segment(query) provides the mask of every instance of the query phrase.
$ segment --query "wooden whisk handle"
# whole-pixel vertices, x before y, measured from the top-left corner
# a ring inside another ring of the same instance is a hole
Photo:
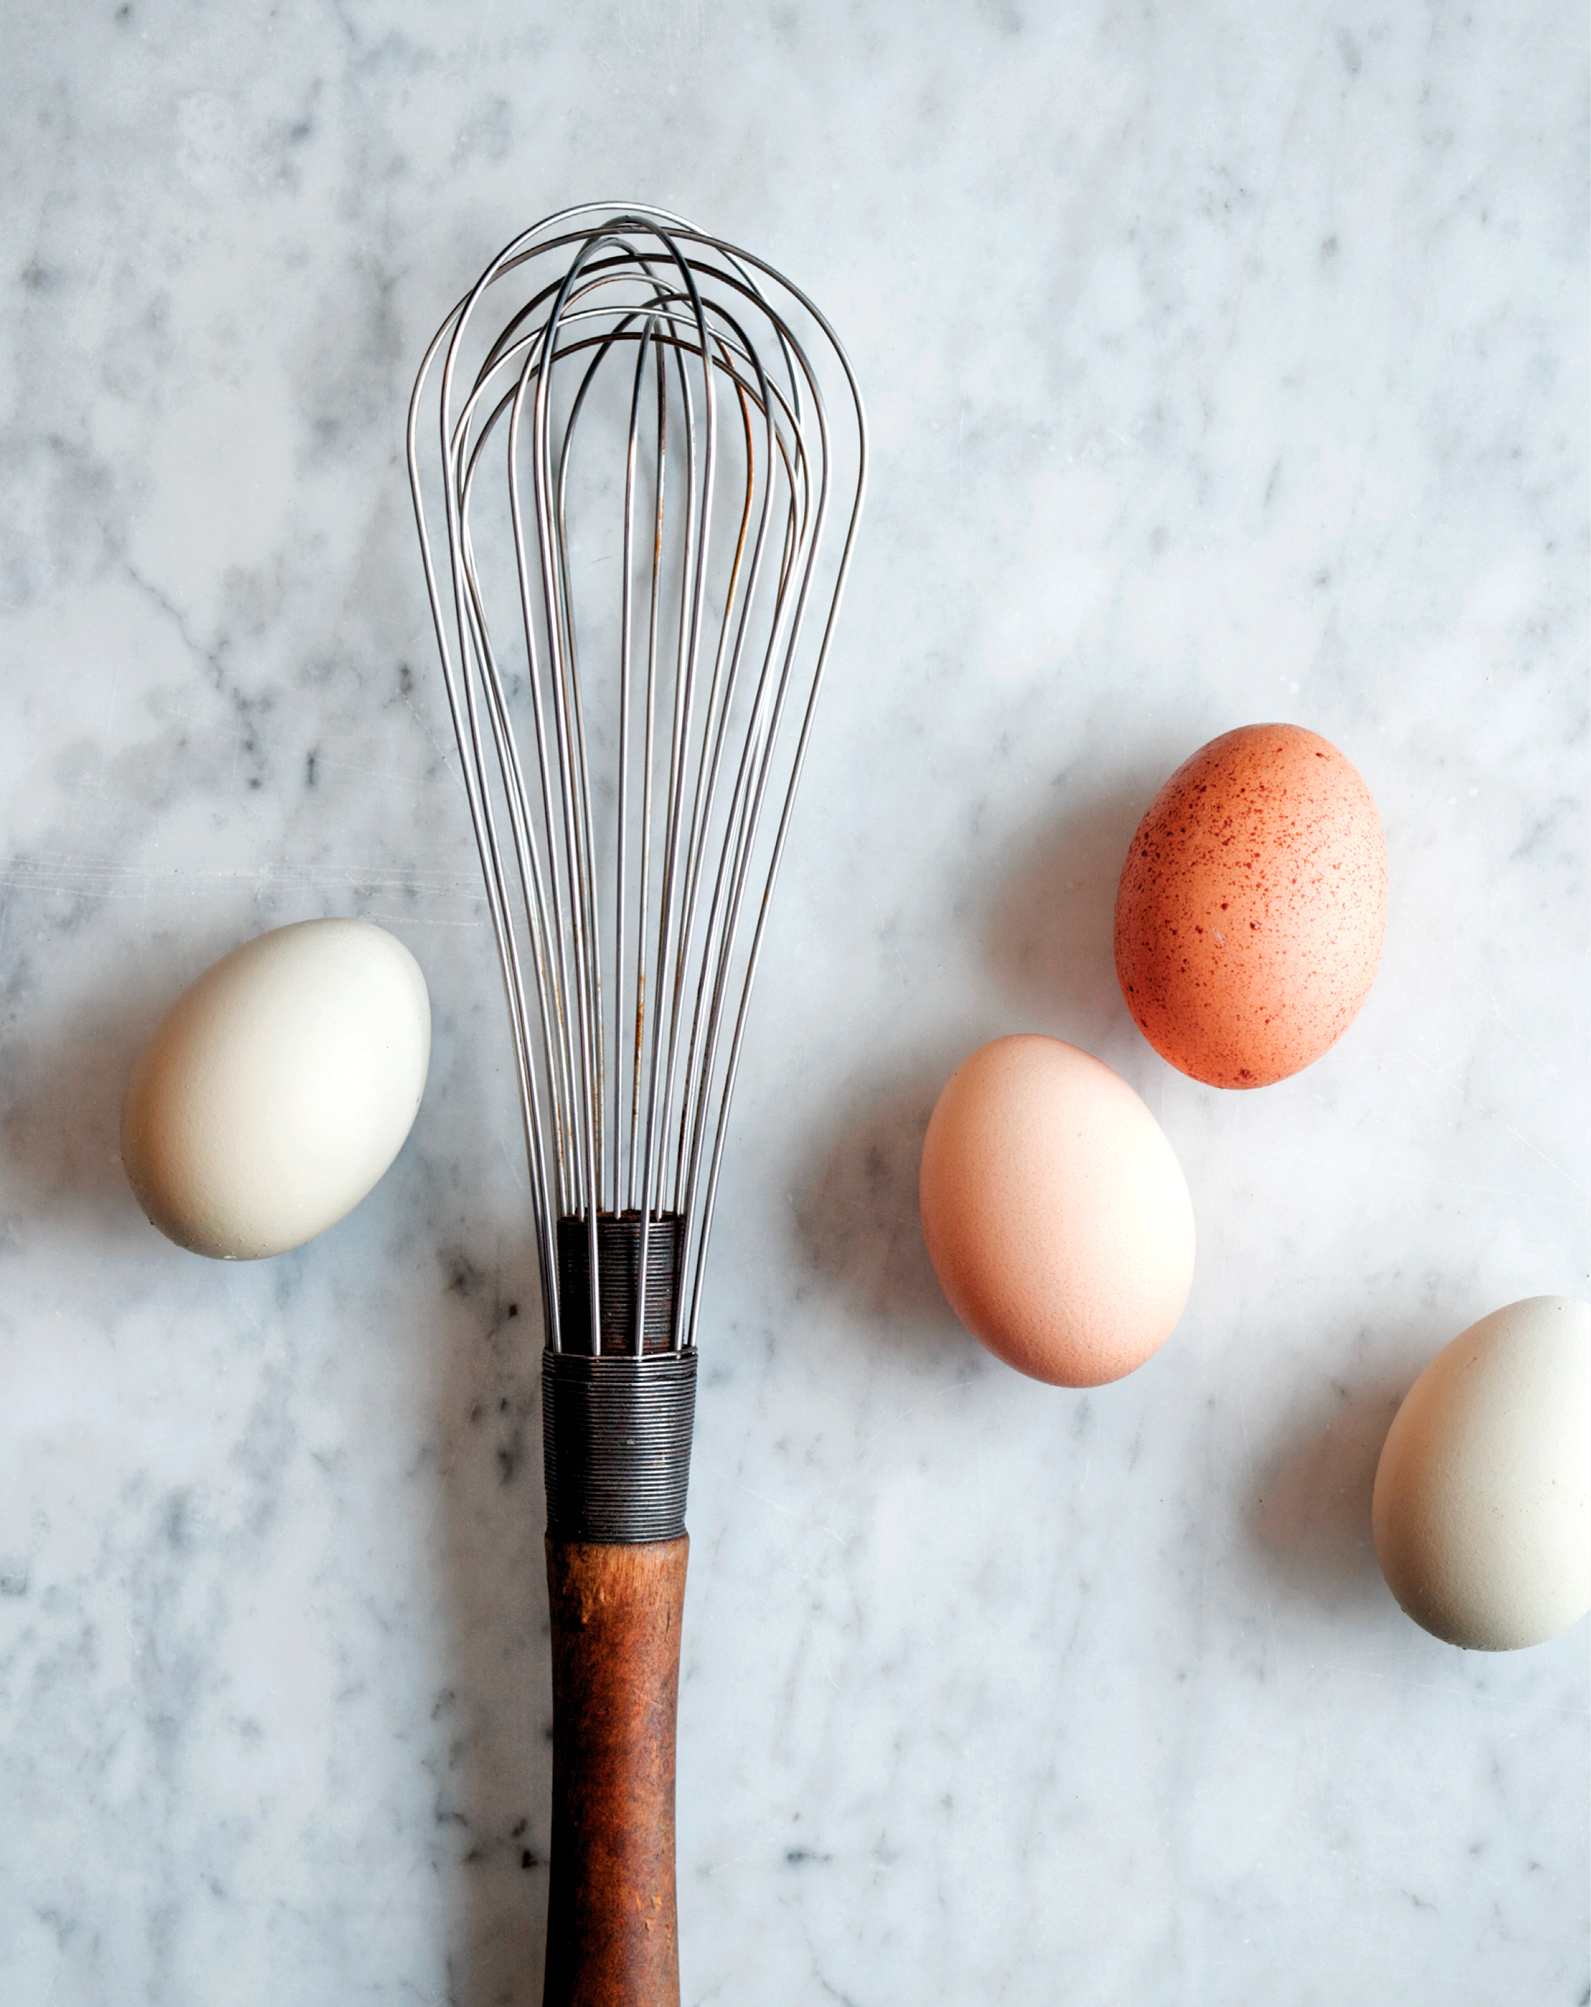
[[[679,1985],[675,1867],[675,1753],[680,1633],[689,1540],[684,1536],[629,1545],[546,1539],[552,1640],[554,1757],[545,2007],[678,2007]]]

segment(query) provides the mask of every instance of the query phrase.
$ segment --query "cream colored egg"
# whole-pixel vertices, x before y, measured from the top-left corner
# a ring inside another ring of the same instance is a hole
[[[252,940],[214,964],[178,998],[137,1058],[129,1077],[122,1110],[122,1156],[134,1192],[152,1223],[186,1249],[224,1259],[258,1258],[287,1251],[320,1234],[355,1207],[387,1170],[409,1133],[423,1093],[430,1051],[430,1008],[424,976],[408,949],[384,929],[364,921],[327,919],[288,925]]]
[[[971,1054],[943,1089],[925,1137],[920,1180],[922,1222],[930,1257],[951,1304],[968,1329],[1005,1362],[1040,1381],[1075,1387],[1100,1385],[1133,1371],[1157,1350],[1179,1319],[1190,1291],[1194,1259],[1194,1222],[1186,1181],[1168,1140],[1138,1095],[1098,1058],[1054,1038],[1027,1034],[999,1039]]]
[[[1530,1646],[1552,1637],[1591,1610],[1591,1303],[1545,1295],[1514,1303],[1472,1325],[1431,1361],[1401,1404],[1381,1453],[1373,1496],[1373,1535],[1383,1574],[1404,1611],[1437,1637],[1469,1649],[1500,1650]]]

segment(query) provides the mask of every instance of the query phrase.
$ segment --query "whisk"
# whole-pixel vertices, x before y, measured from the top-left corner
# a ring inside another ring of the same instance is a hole
[[[545,1327],[542,1381],[554,1699],[554,1763],[546,2002],[677,2002],[674,1751],[688,1476],[703,1276],[751,990],[862,506],[867,436],[858,385],[833,330],[812,302],[764,261],[655,208],[586,204],[551,216],[509,242],[445,320],[424,355],[408,412],[407,455],[427,588],[505,987],[529,1166]],[[428,415],[440,458],[424,473],[419,442]]]

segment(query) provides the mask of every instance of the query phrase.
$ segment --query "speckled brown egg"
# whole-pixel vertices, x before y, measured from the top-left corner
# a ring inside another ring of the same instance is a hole
[[[1140,1030],[1169,1064],[1208,1085],[1248,1089],[1274,1083],[1314,1062],[1338,1039],[1360,1010],[1375,975],[1385,929],[1387,893],[1386,845],[1373,799],[1354,766],[1326,740],[1294,724],[1257,724],[1211,740],[1171,775],[1137,828],[1121,878],[1115,910],[1115,961],[1123,995]]]

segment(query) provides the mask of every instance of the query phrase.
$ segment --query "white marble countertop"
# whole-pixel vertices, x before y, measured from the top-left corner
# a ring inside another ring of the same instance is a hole
[[[1587,1626],[1517,1656],[1463,1655],[1411,1626],[1383,1588],[1368,1540],[1369,1479],[1395,1401],[1430,1354],[1485,1310],[1535,1292],[1588,1295],[1587,18],[1570,7],[940,6],[675,0],[578,8],[292,0],[271,10],[13,1],[0,86],[0,864],[0,1998],[7,2007],[441,2007],[538,2001],[550,1770],[535,1291],[505,1024],[436,677],[399,449],[402,408],[424,338],[494,248],[535,216],[586,197],[655,201],[757,248],[815,293],[845,336],[869,400],[876,463],[868,515],[761,982],[714,1250],[695,1456],[680,1744],[679,1871],[686,2002],[1142,2007],[1582,2007],[1588,1993]],[[409,942],[430,977],[437,1026],[429,1095],[399,1164],[351,1218],[294,1256],[233,1268],[182,1254],[146,1226],[118,1168],[115,1123],[128,1059],[166,1002],[220,951],[269,926],[319,913],[366,914]],[[1169,769],[1218,730],[1280,716],[1322,731],[1367,777],[1388,830],[1393,905],[1381,974],[1358,1024],[1314,1069],[1252,1097],[1208,1091],[1166,1068],[1132,1028],[1111,972],[1110,905],[1132,825]],[[1146,1096],[1187,1168],[1201,1243],[1191,1306],[1165,1350],[1135,1378],[1086,1396],[1019,1381],[961,1333],[931,1278],[915,1218],[915,1155],[937,1087],[976,1042],[1021,1028],[1087,1045]]]

